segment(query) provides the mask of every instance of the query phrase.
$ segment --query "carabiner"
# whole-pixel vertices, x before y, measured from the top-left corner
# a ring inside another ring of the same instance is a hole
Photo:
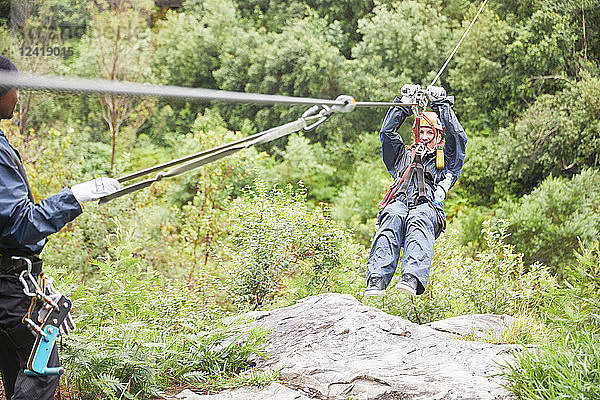
[[[325,105],[320,106],[323,108],[318,114],[319,120],[309,126],[304,127],[303,130],[307,132],[313,130],[317,127],[323,123],[333,115],[334,111],[329,107]],[[313,106],[302,115],[302,118],[306,118],[310,116],[309,114],[314,114],[318,110],[318,106]]]

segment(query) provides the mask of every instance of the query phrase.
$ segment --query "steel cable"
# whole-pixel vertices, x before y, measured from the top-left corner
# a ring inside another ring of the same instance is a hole
[[[429,86],[433,86],[437,81],[456,52],[469,32],[471,28],[474,24],[487,2],[487,0],[484,0],[478,11],[468,27],[457,44],[454,49],[441,68]]]

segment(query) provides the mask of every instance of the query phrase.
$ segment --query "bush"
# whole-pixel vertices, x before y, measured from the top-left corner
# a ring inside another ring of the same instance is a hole
[[[539,96],[514,124],[494,135],[469,141],[469,152],[461,178],[461,183],[475,203],[489,205],[503,198],[528,194],[549,176],[564,177],[572,177],[589,168],[597,168],[599,164],[600,142],[600,124],[598,118],[600,107],[600,80],[594,75],[581,70],[581,80],[569,82],[570,86],[553,95],[547,94]]]
[[[516,361],[503,367],[503,375],[509,382],[509,389],[520,399],[536,400],[549,399],[600,399],[600,344],[600,340],[597,334],[585,330],[563,335],[561,342],[539,350],[525,350],[515,354]]]
[[[591,244],[600,238],[600,213],[597,206],[600,202],[600,175],[597,171],[589,169],[570,179],[549,177],[529,195],[523,197],[519,203],[507,201],[496,214],[508,219],[510,236],[507,241],[515,245],[516,249],[524,254],[525,263],[540,262],[552,267],[553,271],[562,277],[566,265],[574,263],[575,259],[574,252],[579,246],[579,241]]]
[[[600,302],[599,298],[600,292],[600,241],[586,245],[580,242],[580,248],[575,253],[576,263],[565,267],[564,280],[565,287],[560,300],[548,310],[550,321],[555,325],[568,327],[573,330],[590,329],[600,329]]]
[[[289,138],[285,151],[281,155],[283,159],[281,163],[275,166],[269,173],[277,176],[277,181],[284,184],[290,183],[294,185],[301,181],[308,190],[310,196],[318,201],[331,201],[335,194],[335,187],[333,187],[334,177],[336,170],[329,162],[329,155],[320,143],[310,144],[308,139],[303,134],[293,134]]]
[[[64,340],[63,356],[68,386],[76,388],[78,399],[146,399],[157,395],[173,382],[184,382],[189,386],[212,390],[244,381],[260,381],[256,376],[244,378],[241,373],[251,367],[247,357],[252,354],[263,354],[261,348],[266,332],[253,330],[242,335],[234,326],[221,320],[223,314],[215,307],[207,307],[203,299],[184,285],[159,276],[130,247],[130,235],[122,232],[111,240],[111,253],[118,255],[107,262],[94,261],[99,269],[99,279],[94,283],[80,285],[73,291],[74,313],[78,329]],[[71,276],[64,278],[63,285],[76,285]]]
[[[233,304],[240,309],[249,308],[255,309],[263,307],[278,300],[283,303],[323,291],[343,291],[353,284],[352,278],[356,276],[361,249],[353,242],[349,233],[338,227],[332,220],[326,206],[313,210],[307,204],[305,191],[294,192],[291,187],[270,189],[258,180],[253,187],[247,189],[231,206],[232,220],[230,242],[233,251],[228,284]]]

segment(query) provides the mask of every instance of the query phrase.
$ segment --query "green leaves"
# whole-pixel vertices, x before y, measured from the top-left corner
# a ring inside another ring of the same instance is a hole
[[[280,33],[267,33],[251,30],[240,34],[240,38],[225,49],[221,57],[221,68],[214,73],[218,86],[223,89],[272,94],[326,98],[336,98],[340,93],[340,84],[344,70],[344,58],[335,47],[321,40],[322,26],[307,18],[288,26]],[[296,119],[306,107],[287,107],[257,108],[253,106],[237,106],[222,106],[228,111],[221,113],[227,116],[230,124],[240,127],[244,119],[250,119],[259,131]]]
[[[519,251],[524,253],[526,262],[538,261],[550,266],[561,276],[566,265],[575,261],[573,253],[579,246],[579,242],[592,243],[600,238],[600,216],[597,205],[600,201],[600,175],[594,170],[586,170],[571,180],[550,177],[529,195],[523,197],[520,203],[506,203],[498,214],[509,219],[511,235],[509,241],[515,245]]]
[[[518,361],[503,366],[503,376],[508,379],[511,391],[520,399],[542,400],[559,399],[572,399],[591,400],[600,397],[600,341],[596,332],[579,331],[571,334],[563,334],[559,343],[539,350],[524,349],[514,353]]]
[[[114,237],[116,259],[105,263],[98,262],[99,278],[97,282],[80,286],[72,295],[78,328],[76,332],[65,339],[62,353],[70,385],[76,388],[80,399],[112,398],[143,399],[159,395],[172,381],[187,381],[191,386],[214,390],[222,386],[232,385],[232,380],[245,381],[237,375],[251,367],[247,357],[252,354],[263,355],[262,346],[267,332],[255,329],[242,335],[231,322],[221,322],[221,315],[218,309],[203,308],[204,299],[185,285],[160,276],[136,254],[127,235]]]
[[[359,31],[363,36],[362,41],[355,46],[352,53],[354,58],[366,60],[371,64],[391,75],[401,75],[405,77],[405,83],[420,83],[429,84],[442,64],[448,51],[451,34],[446,16],[441,15],[439,10],[422,2],[412,1],[397,2],[390,8],[383,5],[376,6],[373,11],[373,16],[359,21]]]
[[[239,309],[257,309],[265,307],[274,301],[287,301],[326,290],[333,291],[344,285],[345,271],[352,269],[352,265],[344,265],[356,250],[348,233],[340,229],[331,219],[325,205],[320,209],[314,210],[307,204],[304,191],[294,192],[291,187],[271,189],[258,180],[253,187],[249,187],[231,205],[232,220],[230,241],[236,254],[231,261],[232,267],[227,283],[229,291],[233,297],[232,303]]]

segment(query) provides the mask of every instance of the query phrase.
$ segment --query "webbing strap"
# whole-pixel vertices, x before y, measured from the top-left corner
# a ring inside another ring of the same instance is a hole
[[[157,174],[155,178],[145,180],[135,184],[127,186],[113,193],[101,198],[99,202],[101,204],[105,203],[111,200],[144,188],[149,186],[153,183],[161,180],[165,178],[176,176],[227,156],[245,148],[258,144],[264,143],[290,134],[298,131],[306,127],[306,120],[310,118],[320,118],[317,116],[313,116],[306,118],[302,118],[284,125],[261,132],[245,139],[217,147],[194,155],[195,161],[192,157],[188,158],[194,160],[185,164]],[[146,173],[153,168],[143,171]],[[166,164],[162,164],[161,168],[164,168]]]
[[[428,198],[425,185],[425,168],[422,162],[420,154],[416,154],[416,148],[413,144],[412,150],[411,161],[400,180],[392,185],[384,197],[379,204],[379,208],[382,209],[394,199],[394,197],[400,194],[407,194],[409,186],[415,173],[417,174],[417,178],[418,198],[419,200]]]
[[[399,181],[392,184],[383,198],[378,205],[380,209],[383,209],[394,197],[397,191],[400,186],[406,179],[412,168],[411,168],[415,159],[416,151],[416,146],[412,145],[411,160],[402,177]],[[409,180],[412,179],[412,174],[411,177]]]
[[[400,187],[397,194],[407,194],[409,185],[413,178],[415,170],[416,162],[416,158],[413,163],[409,166],[409,171],[408,175]]]
[[[417,175],[417,185],[418,189],[419,199],[426,198],[425,180],[424,171],[424,167],[420,159],[420,156],[418,156],[418,163],[416,160],[415,165],[415,167]]]

